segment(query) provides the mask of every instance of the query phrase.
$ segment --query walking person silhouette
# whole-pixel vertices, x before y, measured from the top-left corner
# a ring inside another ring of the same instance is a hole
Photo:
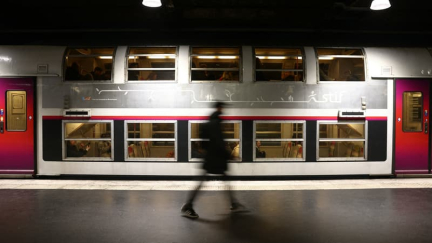
[[[203,131],[202,137],[209,139],[208,146],[204,149],[206,149],[205,159],[203,164],[203,168],[205,171],[201,178],[200,182],[196,189],[190,192],[189,196],[185,204],[182,206],[181,211],[182,216],[190,218],[198,218],[199,216],[193,208],[193,202],[199,191],[204,181],[208,179],[208,174],[217,174],[222,175],[225,182],[227,178],[226,172],[228,168],[228,160],[231,155],[226,149],[221,126],[221,120],[220,116],[222,113],[223,107],[227,105],[222,102],[216,102],[215,107],[216,111],[212,113],[209,119],[209,122],[205,123]],[[235,213],[247,211],[245,207],[237,201],[231,190],[228,181],[227,183],[228,188],[227,192],[229,196],[231,204],[231,212]]]

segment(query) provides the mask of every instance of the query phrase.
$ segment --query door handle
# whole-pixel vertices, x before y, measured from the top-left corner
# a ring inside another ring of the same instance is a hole
[[[428,132],[428,125],[427,118],[424,124],[425,129],[424,132],[426,135]]]

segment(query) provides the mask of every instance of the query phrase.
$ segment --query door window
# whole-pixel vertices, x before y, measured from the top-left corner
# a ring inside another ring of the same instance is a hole
[[[422,125],[422,113],[423,109],[422,94],[421,92],[403,92],[403,103],[402,126],[404,132],[422,132],[423,128]]]
[[[6,128],[7,131],[26,131],[27,127],[27,122],[26,115],[27,111],[26,102],[26,91],[7,91],[7,108],[6,115],[7,119]]]

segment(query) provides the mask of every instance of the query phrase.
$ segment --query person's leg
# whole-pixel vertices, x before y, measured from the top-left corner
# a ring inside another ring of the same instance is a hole
[[[242,212],[246,212],[248,211],[246,207],[240,203],[238,201],[234,195],[233,191],[231,190],[232,188],[230,184],[229,177],[225,174],[223,174],[223,180],[224,180],[227,187],[227,192],[231,203],[231,207],[230,208],[231,212],[236,213]]]
[[[233,191],[232,193],[231,186],[229,180],[229,178],[224,172],[222,180],[223,179],[227,189],[226,191],[230,200],[231,205],[235,204],[233,203],[238,203],[235,197]]]
[[[193,202],[199,191],[203,183],[206,178],[206,174],[205,173],[201,176],[200,177],[200,181],[198,185],[195,189],[196,190],[191,191],[186,202],[187,203],[183,205],[181,209],[182,216],[190,218],[197,218],[200,216],[194,211],[193,206]]]
[[[192,205],[195,198],[199,192],[199,191],[207,177],[205,173],[204,174],[200,176],[199,180],[199,184],[198,185],[195,189],[190,192],[188,198],[186,202],[187,205]]]

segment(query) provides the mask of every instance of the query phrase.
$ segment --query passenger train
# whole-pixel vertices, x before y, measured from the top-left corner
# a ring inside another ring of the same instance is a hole
[[[432,50],[427,48],[241,46],[180,46],[0,46],[0,173],[11,175],[56,176],[73,175],[100,176],[104,175],[129,176],[199,176],[207,139],[200,137],[200,131],[214,109],[215,102],[222,101],[229,105],[224,110],[222,127],[227,151],[231,154],[229,174],[238,177],[305,176],[392,176],[402,174],[431,174],[430,97],[432,78]]]

